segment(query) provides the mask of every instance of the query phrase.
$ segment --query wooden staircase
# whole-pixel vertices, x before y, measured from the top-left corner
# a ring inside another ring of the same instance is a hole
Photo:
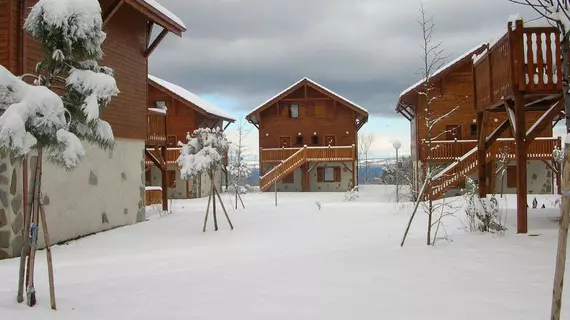
[[[477,146],[469,151],[441,171],[434,175],[431,186],[428,193],[433,200],[441,197],[449,190],[455,187],[466,179],[466,177],[476,171],[478,167]],[[528,145],[527,156],[527,160],[552,160],[552,152],[555,147],[561,148],[561,142],[560,138],[544,137],[546,138],[537,138]],[[514,138],[500,138],[486,151],[486,159],[487,163],[498,160],[505,151],[508,160],[514,160],[515,156]]]
[[[356,160],[355,149],[355,145],[351,146],[339,146],[317,147],[309,147],[305,146],[299,149],[282,161],[276,166],[262,176],[260,178],[260,191],[266,191],[272,186],[290,174],[299,167],[308,162],[351,162]],[[280,149],[264,149],[261,151],[274,153],[277,151],[291,149]]]

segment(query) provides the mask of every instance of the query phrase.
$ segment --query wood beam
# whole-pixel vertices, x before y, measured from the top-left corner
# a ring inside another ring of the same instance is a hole
[[[224,132],[227,128],[227,127],[232,123],[228,122],[223,129]]]
[[[516,135],[516,128],[515,115],[511,101],[505,101],[505,110],[507,114],[507,118],[509,121],[511,132],[514,138]]]
[[[168,190],[169,186],[168,175],[168,169],[166,164],[164,161],[164,165],[162,171],[162,202],[162,206],[164,211],[168,211]],[[163,146],[160,151],[161,151],[161,155],[163,162],[167,157],[167,150],[166,146]]]
[[[509,127],[509,121],[508,119],[504,121],[491,133],[491,135],[486,138],[485,144],[485,148],[488,149]]]
[[[515,151],[517,174],[517,233],[528,233],[527,208],[527,149],[525,127],[525,116],[524,109],[525,103],[523,95],[521,92],[515,92],[515,106],[514,104],[515,128],[516,132],[515,137]]]
[[[162,170],[164,168],[165,164],[162,163],[152,152],[147,149],[145,149],[145,153],[156,166]]]
[[[542,162],[554,173],[552,174],[558,175],[559,173],[558,169],[556,168],[550,163],[547,160],[543,159],[542,158]]]
[[[148,48],[150,44],[152,33],[154,25],[154,23],[153,21],[149,21],[147,25],[147,35],[145,48]]]
[[[160,43],[166,36],[168,33],[168,31],[165,27],[161,32],[148,48],[144,54],[146,59],[147,58],[148,58],[157,47]]]
[[[550,125],[556,116],[560,113],[560,109],[562,104],[560,100],[554,103],[536,122],[532,125],[526,133],[526,142],[529,143],[533,141],[546,127]]]
[[[479,198],[485,198],[487,194],[487,185],[486,162],[486,129],[488,116],[487,116],[485,111],[478,111],[477,114],[477,124],[479,129],[478,146],[477,154],[478,154],[478,180]]]
[[[103,14],[103,27],[107,26],[106,25],[112,18],[115,14],[120,8],[124,2],[124,0],[116,0],[113,4],[108,10],[108,11]]]

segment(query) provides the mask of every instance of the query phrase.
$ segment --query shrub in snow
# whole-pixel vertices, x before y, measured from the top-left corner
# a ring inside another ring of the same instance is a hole
[[[40,43],[44,54],[44,59],[36,65],[35,74],[28,74],[17,77],[0,65],[0,151],[8,153],[14,158],[21,158],[32,149],[44,150],[47,158],[68,169],[74,168],[85,155],[80,139],[91,141],[105,148],[114,146],[114,137],[110,125],[99,118],[101,108],[105,107],[119,92],[111,69],[99,66],[96,62],[104,56],[101,47],[106,35],[102,30],[101,8],[98,0],[40,0],[33,6],[23,28]],[[34,78],[34,85],[23,82],[27,78]]]
[[[344,197],[346,202],[347,201],[354,201],[358,199],[359,198],[358,191],[359,187],[357,186],[353,188],[346,191]]]
[[[182,144],[181,154],[177,160],[177,162],[181,169],[181,177],[186,180],[197,176],[204,172],[208,174],[213,181],[214,172],[223,166],[223,159],[229,148],[230,144],[226,137],[224,132],[218,128],[211,129],[209,128],[199,128],[187,137],[188,141],[186,144]]]
[[[564,152],[557,146],[555,146],[555,147],[552,154],[553,154],[553,158],[558,164],[562,164],[564,156]]]
[[[478,186],[471,178],[467,178],[465,192],[464,196],[466,201],[466,206],[465,211],[467,218],[467,225],[468,231],[493,232],[502,232],[507,229],[502,225],[500,207],[496,198],[493,196],[489,198],[479,198],[478,193]]]

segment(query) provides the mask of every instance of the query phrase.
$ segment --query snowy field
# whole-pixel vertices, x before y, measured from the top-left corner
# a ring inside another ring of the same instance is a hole
[[[451,241],[441,240],[433,247],[425,247],[425,214],[419,214],[414,221],[405,248],[399,246],[411,209],[411,204],[397,205],[392,202],[394,194],[383,186],[365,186],[356,202],[345,202],[343,193],[279,193],[279,207],[274,206],[272,193],[246,195],[244,199],[247,209],[229,210],[236,229],[231,232],[223,216],[219,215],[220,232],[214,232],[211,224],[206,234],[201,231],[207,199],[174,201],[174,213],[164,216],[153,216],[147,222],[106,232],[57,247],[53,249],[58,312],[50,311],[44,251],[38,253],[36,273],[38,304],[34,309],[15,302],[18,259],[0,261],[0,319],[6,319],[282,319],[545,319],[549,316],[557,231],[557,210],[551,208],[555,196],[538,196],[539,206],[544,203],[550,209],[530,210],[529,227],[531,235],[515,235],[514,210],[508,210],[508,230],[504,237],[467,233],[462,229],[463,211],[444,222]],[[564,301],[563,317],[570,317],[570,298]],[[228,208],[231,200],[227,194],[222,196]],[[514,206],[516,200],[510,196],[506,202]]]

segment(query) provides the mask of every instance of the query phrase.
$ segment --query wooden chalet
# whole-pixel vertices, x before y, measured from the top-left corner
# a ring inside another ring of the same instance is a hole
[[[357,150],[358,130],[368,121],[368,113],[365,109],[308,78],[303,78],[257,107],[246,116],[247,120],[259,129],[260,161],[260,187],[263,192],[275,187],[282,191],[345,191],[357,182]]]
[[[54,243],[144,220],[144,181],[141,181],[144,174],[144,147],[147,136],[147,92],[148,58],[169,33],[181,36],[185,29],[184,22],[155,1],[139,0],[99,0],[102,11],[103,29],[107,36],[103,45],[104,57],[100,64],[114,69],[116,82],[120,92],[103,111],[101,117],[112,126],[117,146],[112,152],[102,150],[88,143],[84,143],[88,157],[79,167],[66,174],[48,162],[45,163],[43,193],[52,200],[45,202],[51,239]],[[23,30],[24,22],[36,0],[0,0],[0,63],[16,75],[34,72],[35,66],[42,58],[43,53],[39,43]],[[22,203],[24,207],[27,194],[21,186],[30,168],[13,166],[9,161],[2,160],[2,166],[10,172],[12,189],[0,185],[1,193],[7,195],[0,205],[3,211],[13,210],[5,205]],[[14,217],[9,216],[7,226],[0,225],[0,233],[13,232],[7,239],[11,239],[12,256],[18,256],[21,245],[20,229],[5,229],[20,217],[14,206]],[[154,30],[158,30],[156,38],[152,36]],[[5,255],[1,249],[0,258]]]
[[[146,175],[146,185],[151,186],[160,180],[160,188],[148,188],[147,192],[149,203],[153,203],[159,192],[164,202],[167,196],[175,198],[191,198],[200,197],[210,189],[206,186],[208,179],[203,181],[199,178],[193,181],[180,181],[180,174],[176,161],[181,152],[177,142],[186,142],[188,134],[199,128],[215,128],[226,129],[229,124],[235,122],[235,118],[202,98],[179,86],[149,74],[148,79],[148,124],[146,148],[146,165],[145,169]]]
[[[536,27],[525,27],[520,20],[514,25],[509,22],[507,33],[492,46],[482,45],[477,47],[435,73],[431,80],[437,98],[430,107],[435,116],[442,115],[459,105],[459,110],[441,121],[433,130],[434,135],[442,134],[432,142],[431,162],[443,164],[443,170],[434,176],[433,184],[428,187],[427,197],[436,198],[462,186],[467,176],[473,175],[478,184],[481,198],[506,185],[510,193],[517,193],[517,229],[519,233],[527,233],[527,193],[550,193],[554,192],[554,177],[560,192],[560,170],[553,158],[553,148],[561,146],[560,138],[553,137],[553,126],[561,119],[562,93],[559,35],[556,28]],[[425,124],[425,100],[418,97],[418,92],[422,90],[421,83],[403,92],[399,99],[396,110],[411,122],[412,157],[416,164],[416,182],[420,180],[428,154],[426,147],[427,131]],[[504,170],[506,165],[506,179],[499,179],[496,174]]]

